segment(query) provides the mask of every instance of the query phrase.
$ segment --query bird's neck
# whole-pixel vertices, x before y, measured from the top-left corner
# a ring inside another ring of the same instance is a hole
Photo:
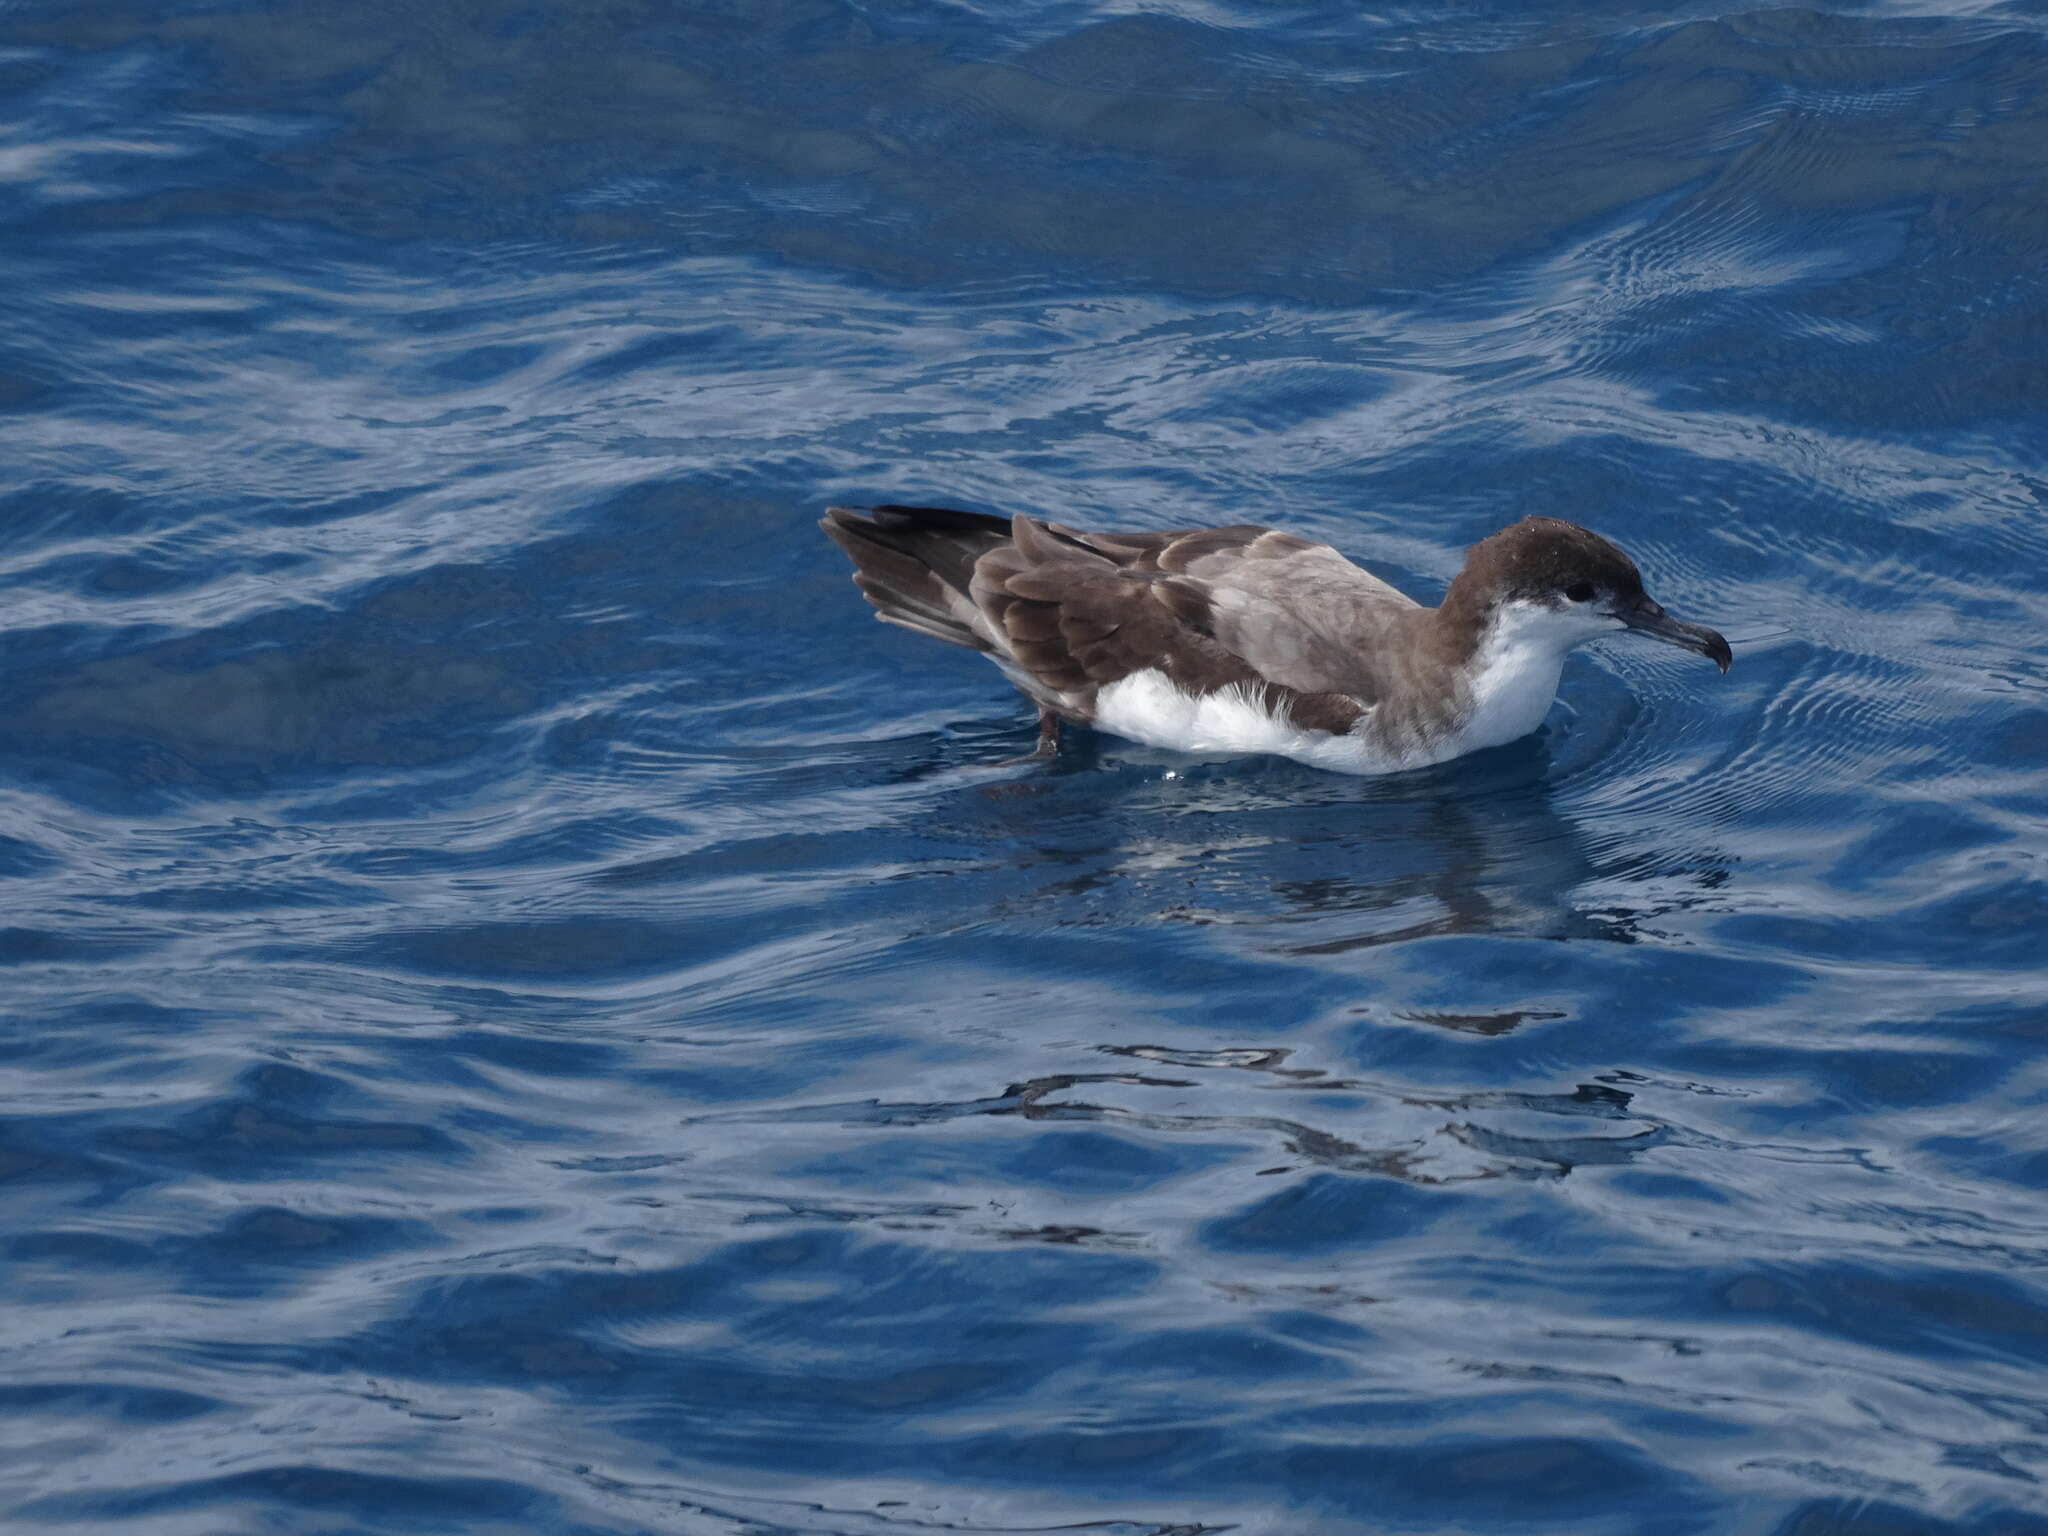
[[[1530,733],[1541,723],[1555,698],[1568,646],[1559,646],[1556,630],[1533,623],[1510,608],[1500,608],[1475,625],[1468,617],[1460,633],[1466,654],[1459,668],[1464,711],[1458,732],[1464,752],[1502,744]]]
[[[1498,610],[1495,594],[1485,582],[1475,578],[1468,565],[1451,583],[1438,607],[1429,613],[1430,625],[1437,650],[1455,665],[1464,665],[1473,656],[1496,625]]]

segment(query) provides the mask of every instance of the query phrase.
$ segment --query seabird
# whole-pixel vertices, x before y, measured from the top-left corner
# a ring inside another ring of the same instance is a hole
[[[1438,608],[1424,607],[1326,545],[1255,524],[1139,534],[1082,532],[1054,523],[921,506],[830,507],[819,525],[854,561],[854,581],[884,622],[986,654],[1039,709],[1038,759],[1056,755],[1063,720],[1148,744],[1202,754],[1273,753],[1325,769],[1365,775],[1420,767],[1509,742],[1537,729],[1554,699],[1565,654],[1579,643],[1626,630],[1703,654],[1726,673],[1732,652],[1719,632],[1675,618],[1647,595],[1634,562],[1608,539],[1562,519],[1530,516],[1473,545]]]

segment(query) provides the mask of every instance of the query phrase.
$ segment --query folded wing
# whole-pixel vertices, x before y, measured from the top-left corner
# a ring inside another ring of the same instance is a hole
[[[1303,729],[1344,732],[1377,698],[1368,658],[1372,637],[1419,608],[1325,545],[1252,525],[1168,533],[1096,534],[1019,516],[1009,521],[943,509],[879,507],[867,512],[832,508],[823,526],[855,559],[857,580],[885,621],[986,652],[1035,703],[1069,718],[1088,721],[1101,689],[1151,671],[1190,694],[1234,688]]]

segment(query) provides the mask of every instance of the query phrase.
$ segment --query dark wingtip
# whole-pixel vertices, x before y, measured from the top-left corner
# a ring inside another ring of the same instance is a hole
[[[858,558],[857,552],[862,545],[883,542],[876,522],[866,514],[868,509],[844,506],[829,506],[818,522],[819,529],[836,544]]]
[[[888,503],[865,509],[877,525],[886,528],[948,534],[993,534],[1006,537],[1010,530],[1010,518],[950,508]]]

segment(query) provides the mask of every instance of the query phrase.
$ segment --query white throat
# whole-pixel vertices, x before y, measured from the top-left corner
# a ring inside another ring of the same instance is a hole
[[[1621,627],[1610,615],[1561,611],[1540,604],[1514,600],[1501,604],[1467,667],[1469,713],[1455,737],[1458,754],[1504,744],[1531,733],[1541,724],[1555,698],[1565,656],[1575,645]]]

